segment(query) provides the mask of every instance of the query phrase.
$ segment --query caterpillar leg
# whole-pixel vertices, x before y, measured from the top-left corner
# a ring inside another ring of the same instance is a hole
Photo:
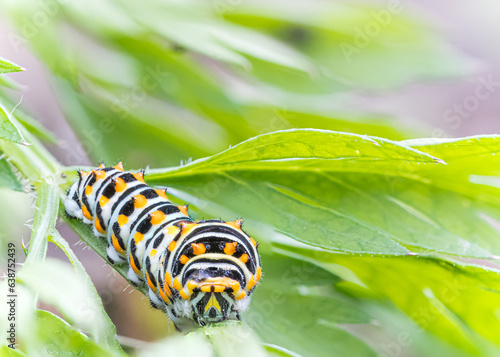
[[[131,267],[129,267],[127,274],[127,278],[133,285],[138,286],[142,284],[143,284],[143,282],[137,275]]]
[[[126,262],[127,260],[122,255],[118,254],[114,247],[109,245],[108,245],[106,250],[108,258],[112,264],[121,264]]]
[[[149,299],[152,306],[156,309],[162,309],[165,305],[163,301],[159,299],[157,295],[150,289],[149,290]]]

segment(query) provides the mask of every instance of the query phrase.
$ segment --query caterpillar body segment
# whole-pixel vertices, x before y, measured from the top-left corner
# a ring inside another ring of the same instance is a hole
[[[151,188],[144,181],[144,173],[125,172],[121,163],[113,167],[100,166],[92,171],[78,172],[79,180],[72,185],[65,201],[65,208],[68,215],[82,220],[88,224],[92,224],[95,235],[107,240],[107,259],[113,264],[128,264],[127,278],[135,285],[146,285],[149,291],[149,297],[153,307],[164,310],[179,330],[226,320],[238,320],[240,312],[247,308],[251,295],[262,275],[257,243],[241,229],[241,220],[227,222],[216,220],[193,221],[188,214],[186,206],[177,206],[168,199],[165,190]]]

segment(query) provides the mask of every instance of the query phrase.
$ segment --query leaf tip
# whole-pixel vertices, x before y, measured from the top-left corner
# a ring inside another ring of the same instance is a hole
[[[447,165],[447,163],[443,160],[438,158],[434,158],[434,161],[439,164],[442,164]]]

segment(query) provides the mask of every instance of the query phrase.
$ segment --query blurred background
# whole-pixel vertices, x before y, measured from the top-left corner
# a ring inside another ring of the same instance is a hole
[[[24,67],[26,71],[8,76],[15,82],[3,83],[2,95],[14,106],[21,103],[15,113],[41,137],[60,162],[69,166],[92,165],[103,159],[108,165],[123,160],[127,168],[176,166],[189,160],[211,155],[258,134],[297,127],[311,127],[381,136],[396,140],[419,137],[452,137],[500,133],[500,49],[494,39],[500,36],[500,4],[493,0],[471,2],[463,0],[421,1],[260,1],[236,0],[133,2],[63,0],[59,1],[7,0],[0,7],[0,55]],[[120,335],[145,340],[154,340],[168,333],[170,327],[162,314],[151,309],[146,298],[132,289],[90,249],[86,249],[71,230],[61,225],[60,232],[72,245],[91,276]],[[9,210],[0,214],[3,235],[28,241],[33,197],[1,190],[0,195]],[[66,258],[53,248],[48,255]]]

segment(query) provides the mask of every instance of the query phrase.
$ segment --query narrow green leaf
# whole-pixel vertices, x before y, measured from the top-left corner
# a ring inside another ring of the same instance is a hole
[[[47,252],[48,238],[52,233],[55,227],[58,212],[59,200],[59,190],[57,187],[50,183],[44,181],[39,183],[37,189],[37,195],[34,220],[33,224],[28,253],[25,264],[29,264],[44,260]]]
[[[30,145],[25,139],[23,134],[15,123],[15,120],[13,120],[12,116],[0,103],[0,138],[2,139],[11,141],[20,144],[26,145]]]
[[[19,271],[18,276],[20,283],[31,291],[39,296],[40,300],[48,304],[54,305],[69,322],[76,328],[83,330],[91,336],[97,341],[103,341],[99,344],[106,348],[111,352],[120,354],[121,350],[114,340],[112,341],[113,331],[106,331],[109,326],[109,320],[102,317],[102,306],[99,300],[96,298],[94,288],[89,283],[88,278],[72,269],[70,265],[54,259],[46,259],[46,260],[25,265],[22,270]]]
[[[0,187],[10,188],[16,191],[22,191],[22,186],[21,184],[12,170],[12,167],[8,163],[5,158],[0,158]]]
[[[63,320],[57,316],[47,311],[37,310],[38,322],[38,329],[36,338],[38,346],[38,352],[42,355],[61,355],[74,357],[81,356],[114,356],[114,354],[101,347],[86,336],[68,324]]]
[[[19,72],[24,70],[25,69],[20,66],[19,66],[16,64],[1,57],[0,58],[0,74],[15,72]]]
[[[17,90],[20,88],[20,85],[12,79],[5,76],[0,76],[0,86],[2,86],[6,88]]]
[[[102,301],[85,269],[65,239],[60,236],[59,232],[56,229],[52,234],[50,240],[60,248],[66,255],[78,274],[82,276],[85,280],[92,299],[94,300],[94,305],[98,308],[95,312],[95,318],[100,320],[97,325],[103,327],[102,330],[96,332],[94,339],[100,345],[105,346],[108,350],[118,352],[123,352],[117,338],[115,326],[107,314],[102,303]]]
[[[104,262],[108,263],[106,250],[107,246],[107,242],[103,239],[95,236],[90,225],[85,224],[80,220],[68,216],[65,211],[64,205],[60,203],[59,210],[59,215],[79,236],[82,240],[104,260]],[[112,268],[115,270],[126,279],[127,279],[128,266],[124,265],[112,265]],[[140,291],[147,296],[148,294],[147,288],[141,286],[134,288],[139,291]],[[61,191],[60,196],[61,200],[65,200],[65,197]]]
[[[32,134],[48,142],[52,143],[56,143],[57,139],[54,133],[53,133],[42,125],[38,120],[36,120],[20,108],[16,108],[16,109],[13,115],[19,122],[23,126]],[[10,107],[14,108],[17,103],[4,93],[0,92],[0,102],[2,102]],[[11,88],[19,90],[20,88],[11,85]],[[0,77],[0,86],[2,83],[3,77]]]
[[[0,346],[0,355],[4,357],[19,357],[26,356],[25,354],[20,351],[16,349],[9,348],[9,347],[5,345],[1,345],[3,346]]]

